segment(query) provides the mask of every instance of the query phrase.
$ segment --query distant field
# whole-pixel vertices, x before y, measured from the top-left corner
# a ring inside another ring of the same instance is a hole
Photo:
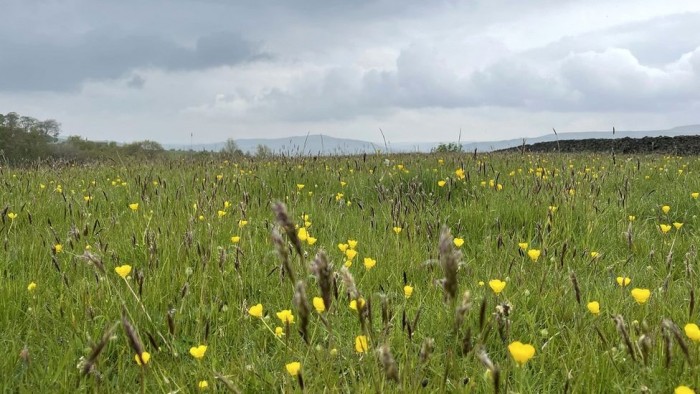
[[[1,168],[0,332],[6,355],[0,359],[0,384],[5,392],[193,392],[201,390],[243,392],[524,392],[672,392],[678,386],[700,387],[700,319],[697,246],[700,205],[700,161],[695,157],[590,154],[533,154],[503,153],[488,155],[413,155],[226,161],[187,160],[32,169]]]

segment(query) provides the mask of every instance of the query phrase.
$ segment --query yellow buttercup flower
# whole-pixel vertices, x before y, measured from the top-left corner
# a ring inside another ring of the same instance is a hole
[[[694,199],[698,199],[700,197],[700,193],[698,192],[693,192],[692,191],[691,196]]]
[[[347,245],[348,245],[350,249],[356,249],[357,245],[358,245],[358,241],[357,240],[349,239],[347,241]]]
[[[292,310],[283,310],[281,311],[276,313],[276,316],[280,319],[283,324],[293,324],[294,322],[294,316],[291,311]]]
[[[629,221],[632,222],[636,220],[636,216],[632,215],[629,215],[628,218]]]
[[[527,249],[529,245],[527,242],[522,242],[518,243],[519,248],[524,251],[527,250]]]
[[[306,228],[302,227],[297,230],[297,236],[299,240],[303,242],[307,240],[308,236],[308,234]]]
[[[208,389],[209,386],[208,381],[204,380],[198,382],[198,388],[203,391]]]
[[[456,247],[461,247],[464,243],[465,242],[463,238],[454,238],[453,242]]]
[[[687,337],[693,341],[696,342],[700,342],[700,329],[697,324],[693,323],[689,323],[684,326],[684,330]]]
[[[396,235],[400,234],[402,230],[402,227],[395,226],[394,228],[393,226],[393,230]]]
[[[591,258],[595,259],[599,257],[600,257],[600,253],[596,251],[594,251],[590,252],[590,254]]]
[[[524,344],[519,341],[516,341],[511,343],[508,347],[509,352],[516,363],[522,366],[534,356],[536,351],[534,347],[530,344]]]
[[[320,297],[314,297],[312,301],[312,303],[315,309],[318,313],[322,313],[326,310],[324,300]]]
[[[590,301],[592,302],[588,302],[587,307],[591,314],[598,315],[600,312],[600,305],[598,301]]]
[[[115,267],[115,272],[121,277],[125,279],[130,273],[132,269],[133,268],[129,265],[120,265],[122,266]]]
[[[667,205],[663,205],[661,209],[664,214],[668,214],[670,212],[671,208],[671,207]]]
[[[404,295],[406,299],[410,298],[412,296],[414,289],[415,288],[409,285],[405,285],[403,289],[404,291]]]
[[[235,244],[240,242],[241,237],[239,236],[232,236],[231,238],[231,242]]]
[[[444,180],[439,180],[438,182],[438,186],[440,187],[444,187],[446,185],[446,181]]]
[[[349,245],[347,244],[340,243],[337,245],[340,251],[344,253],[348,250]]]
[[[355,337],[355,349],[357,353],[362,353],[367,352],[368,348],[368,341],[366,336],[362,335]]]
[[[55,253],[61,253],[63,250],[63,246],[60,244],[55,244],[53,247]]]
[[[361,297],[356,300],[351,300],[349,304],[349,308],[353,310],[357,310],[358,309],[358,305],[359,303],[359,307],[364,307],[365,303],[365,302],[364,298]]]
[[[309,236],[307,239],[307,244],[309,245],[313,245],[317,242],[317,238],[316,238]]]
[[[676,230],[680,230],[680,229],[683,225],[683,223],[678,222],[674,222],[673,225],[676,229]]]
[[[631,294],[632,296],[638,304],[643,304],[647,302],[651,294],[650,289],[635,288],[631,290]]]
[[[303,184],[296,184],[297,189],[300,191],[306,186]]]
[[[11,221],[12,219],[12,221],[18,217],[18,215],[17,214],[13,212],[9,212],[8,214],[7,212],[7,216]]]
[[[537,249],[531,249],[527,251],[527,254],[529,257],[533,262],[537,262],[541,254],[541,251]]]
[[[674,394],[695,394],[695,392],[694,390],[687,386],[682,385],[677,387],[674,390]]]
[[[28,286],[27,285],[27,289],[29,292],[33,292],[36,289],[37,285],[35,282],[30,282]]]
[[[488,282],[491,289],[492,289],[495,294],[499,294],[503,291],[506,286],[507,283],[498,279],[493,279]]]
[[[189,353],[196,359],[202,359],[204,356],[207,350],[207,346],[205,345],[198,345],[200,346],[190,348]]]
[[[631,280],[631,278],[627,277],[618,277],[617,276],[616,281],[618,285],[624,287],[630,284]]]
[[[151,358],[151,354],[145,351],[141,353],[141,357],[140,358],[138,354],[134,356],[135,362],[136,360],[137,365],[141,366],[143,360],[143,365],[148,364]]]
[[[353,260],[355,256],[356,256],[358,252],[356,250],[352,249],[347,249],[345,252],[345,254],[348,260]]]
[[[290,376],[295,377],[298,375],[301,368],[301,363],[299,362],[292,362],[285,365],[285,367],[287,372]]]
[[[261,318],[263,317],[263,305],[259,303],[249,308],[248,312],[249,314],[250,315],[254,317]]]
[[[363,261],[365,268],[368,270],[372,269],[376,264],[376,260],[368,257],[365,257]]]
[[[659,227],[662,233],[666,234],[667,233],[671,230],[672,226],[670,225],[664,224],[660,224]]]
[[[227,213],[227,212],[222,210],[218,210],[217,213],[217,214],[219,218],[223,218]]]
[[[128,205],[131,210],[133,211],[137,211],[139,207],[139,204],[137,203],[131,203]]]
[[[283,337],[285,335],[284,330],[282,327],[278,326],[275,329],[275,335],[279,338]]]
[[[241,228],[245,227],[248,223],[248,222],[249,221],[245,220],[242,219],[238,221],[238,227]]]

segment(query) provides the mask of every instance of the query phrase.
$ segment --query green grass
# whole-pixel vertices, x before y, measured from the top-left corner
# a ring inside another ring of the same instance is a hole
[[[691,307],[691,290],[699,288],[697,250],[699,201],[690,195],[700,190],[700,161],[696,158],[649,156],[640,158],[600,155],[414,155],[331,158],[293,158],[235,163],[181,159],[156,163],[31,169],[0,169],[0,209],[7,207],[0,228],[0,330],[6,355],[0,359],[0,378],[5,392],[193,392],[206,380],[211,391],[230,389],[219,375],[242,392],[301,391],[300,381],[286,373],[285,364],[300,361],[305,391],[386,392],[487,392],[495,390],[493,375],[478,356],[484,352],[496,367],[500,392],[629,392],[633,391],[670,392],[679,385],[700,387],[700,347],[682,332],[686,323],[700,323],[699,307]],[[293,301],[294,285],[281,271],[281,261],[270,236],[277,224],[271,205],[283,201],[293,223],[304,226],[303,215],[309,215],[309,233],[319,241],[303,245],[303,259],[288,245],[294,276],[305,283],[308,302],[322,293],[309,267],[317,252],[324,250],[337,273],[346,260],[337,245],[355,238],[358,252],[350,268],[359,292],[371,308],[363,326],[338,275],[338,296],[324,314],[327,326],[310,305],[307,345],[299,333],[301,317]],[[438,246],[443,225],[465,241],[460,249],[456,299],[447,299],[440,283],[444,275]],[[144,349],[153,356],[145,368],[138,367],[121,319],[131,322]],[[513,341],[534,345],[536,356],[518,367],[507,350]],[[377,350],[387,344],[398,368],[398,381],[388,380]],[[89,373],[82,377],[80,368],[110,327],[115,327]],[[290,308],[296,319],[282,339],[274,335],[275,327],[283,326],[275,313]],[[635,353],[631,356],[613,318],[623,318]],[[650,301],[640,306],[629,293],[635,287],[651,289]],[[471,305],[458,327],[455,314],[466,291]],[[535,263],[519,248],[520,241],[543,252]],[[369,338],[369,351],[357,354],[354,339],[361,334]],[[495,295],[487,283],[494,278],[508,282],[502,293]],[[189,355],[189,348],[203,344],[209,346],[201,361]],[[595,317],[585,306],[590,300],[600,301],[601,313]],[[126,264],[134,268],[124,281],[114,268]],[[421,347],[432,339],[435,350],[421,360]],[[261,302],[264,318],[250,316],[248,309]],[[85,258],[86,250],[104,264],[104,272]],[[679,336],[661,326],[667,318],[679,328]],[[684,223],[663,235],[658,224]],[[628,288],[616,285],[618,275],[633,278]],[[385,298],[391,319],[383,323],[381,299]],[[404,297],[404,277],[415,290],[410,298]],[[497,318],[496,309],[510,305],[509,316]],[[378,261],[370,271],[363,266],[365,256]],[[577,278],[581,303],[577,303],[572,274]],[[650,338],[646,352],[640,344],[643,337]],[[660,211],[663,204],[672,207],[668,215]],[[666,365],[668,345],[673,353]],[[464,180],[454,172],[463,168]]]

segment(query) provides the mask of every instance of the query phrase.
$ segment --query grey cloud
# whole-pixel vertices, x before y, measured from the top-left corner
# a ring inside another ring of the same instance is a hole
[[[18,91],[23,90],[40,90],[55,91],[77,89],[82,82],[92,79],[112,79],[121,77],[131,70],[142,68],[159,68],[167,70],[191,70],[228,65],[232,65],[267,57],[261,50],[259,45],[246,40],[240,34],[231,32],[221,32],[200,37],[192,48],[156,35],[122,34],[104,31],[92,31],[86,35],[68,42],[52,41],[31,41],[23,42],[0,39],[0,51],[3,55],[0,59],[0,90]]]

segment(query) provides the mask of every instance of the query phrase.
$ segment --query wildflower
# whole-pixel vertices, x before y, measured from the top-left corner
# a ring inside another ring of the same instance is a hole
[[[598,315],[600,312],[600,305],[598,301],[590,301],[592,302],[588,302],[587,307],[591,314]]]
[[[507,283],[498,279],[493,279],[488,282],[490,287],[493,291],[496,295],[497,294],[501,293],[506,286]]]
[[[53,247],[55,253],[61,253],[63,250],[63,246],[60,244],[55,244]]]
[[[120,276],[125,279],[130,273],[132,269],[133,268],[129,265],[120,265],[122,266],[115,267],[115,272]]]
[[[484,281],[479,281],[478,284],[480,286],[484,286],[485,285]]]
[[[446,181],[444,180],[439,180],[438,182],[438,186],[440,187],[444,187],[446,185]]]
[[[394,228],[393,226],[393,230],[396,235],[400,234],[402,230],[402,227],[395,226]]]
[[[364,307],[365,303],[365,300],[361,297],[356,300],[354,300],[354,299],[350,301],[349,308],[353,310],[357,310],[358,308],[358,303],[360,307]]]
[[[696,342],[700,342],[700,329],[697,324],[693,323],[689,323],[684,326],[684,330],[687,337],[693,341]]]
[[[648,289],[635,288],[631,290],[631,294],[632,296],[638,304],[642,304],[646,303],[649,298],[651,294],[650,290]]]
[[[254,317],[261,318],[263,317],[263,305],[259,303],[249,308],[248,312],[249,314],[250,315]]]
[[[414,289],[415,288],[409,285],[405,285],[403,289],[404,291],[404,295],[406,299],[410,298],[412,296]]]
[[[308,245],[312,245],[316,243],[317,242],[317,238],[316,238],[309,236],[307,239],[307,241]]]
[[[222,210],[218,210],[217,213],[217,214],[219,218],[223,218],[227,213],[227,212]]]
[[[231,242],[234,244],[239,243],[241,238],[240,236],[232,236],[231,238]]]
[[[238,221],[238,227],[241,228],[245,227],[248,223],[248,222],[249,221],[245,220],[242,219]]]
[[[231,203],[228,201],[224,201],[224,209],[229,209],[227,208],[231,207]]]
[[[680,230],[680,229],[683,225],[683,223],[678,222],[674,222],[673,225],[676,229],[676,230]]]
[[[465,179],[465,172],[462,168],[458,168],[460,169],[455,170],[455,175],[456,175],[458,179],[462,180]]]
[[[352,249],[349,249],[345,251],[345,254],[348,260],[353,260],[353,259],[357,254],[358,253],[357,251]]]
[[[363,353],[367,351],[368,349],[368,341],[366,336],[362,335],[355,337],[355,349],[357,353]]]
[[[527,242],[522,242],[518,243],[519,248],[524,251],[527,250],[527,249],[529,245]]]
[[[308,234],[306,228],[302,227],[298,229],[297,234],[299,240],[303,242],[307,240],[308,236]]]
[[[364,265],[367,270],[369,270],[375,266],[376,264],[376,260],[368,257],[365,257],[363,261]]]
[[[693,192],[692,191],[691,196],[694,199],[698,199],[700,197],[700,193],[698,192]]]
[[[145,351],[141,353],[140,358],[138,354],[134,356],[135,362],[136,360],[137,365],[141,366],[143,361],[143,365],[148,364],[150,360],[151,356],[151,354]]]
[[[16,219],[18,215],[17,214],[13,212],[9,212],[7,215],[7,217],[11,220],[12,220]]]
[[[549,206],[548,209],[551,213],[555,213],[558,209],[558,208],[559,207],[551,205],[553,206]]]
[[[207,390],[209,386],[208,381],[204,380],[198,382],[198,388],[203,391],[203,390]]]
[[[687,386],[682,385],[677,387],[674,390],[674,394],[695,394],[695,392],[694,390]]]
[[[632,222],[636,220],[636,216],[632,215],[629,215],[628,218],[629,221]]]
[[[524,344],[519,341],[515,341],[508,345],[508,349],[515,362],[522,366],[528,361],[535,355],[535,348],[530,344]]]
[[[132,203],[128,205],[131,210],[133,211],[137,211],[139,207],[139,204],[137,203]]]
[[[459,248],[460,247],[464,244],[464,239],[462,238],[454,238],[453,242],[455,246]]]
[[[358,245],[358,241],[357,240],[349,239],[348,238],[347,243],[350,249],[356,249],[357,245]]]
[[[284,330],[282,327],[278,326],[276,327],[275,328],[275,335],[279,338],[283,337],[285,335]]]
[[[594,251],[590,252],[590,254],[591,258],[595,259],[599,257],[600,257],[600,253],[596,251]]]
[[[326,310],[323,298],[319,297],[314,297],[312,301],[312,303],[315,309],[318,313],[322,313]]]
[[[29,292],[33,292],[36,289],[37,285],[35,282],[30,282],[28,286],[27,285],[27,289]]]
[[[665,224],[660,224],[659,227],[662,233],[666,234],[667,233],[671,230],[672,226]]]
[[[189,351],[192,356],[197,359],[202,359],[204,356],[207,349],[207,345],[200,345],[196,347],[191,347]]]
[[[292,362],[285,365],[285,367],[287,372],[290,376],[295,377],[298,375],[301,368],[301,363],[299,362]]]
[[[339,243],[337,246],[341,252],[345,253],[349,246],[348,244]]]
[[[529,257],[533,262],[537,262],[541,254],[541,251],[537,249],[531,249],[527,251],[527,254]]]
[[[671,208],[671,207],[667,205],[663,205],[661,209],[664,214],[668,214]]]
[[[294,322],[294,316],[291,311],[292,310],[283,310],[281,311],[276,313],[276,316],[281,320],[283,324],[293,324]]]
[[[631,280],[631,278],[627,277],[617,277],[616,280],[619,286],[624,287],[630,284]]]
[[[297,189],[300,191],[306,186],[303,184],[296,184]]]

